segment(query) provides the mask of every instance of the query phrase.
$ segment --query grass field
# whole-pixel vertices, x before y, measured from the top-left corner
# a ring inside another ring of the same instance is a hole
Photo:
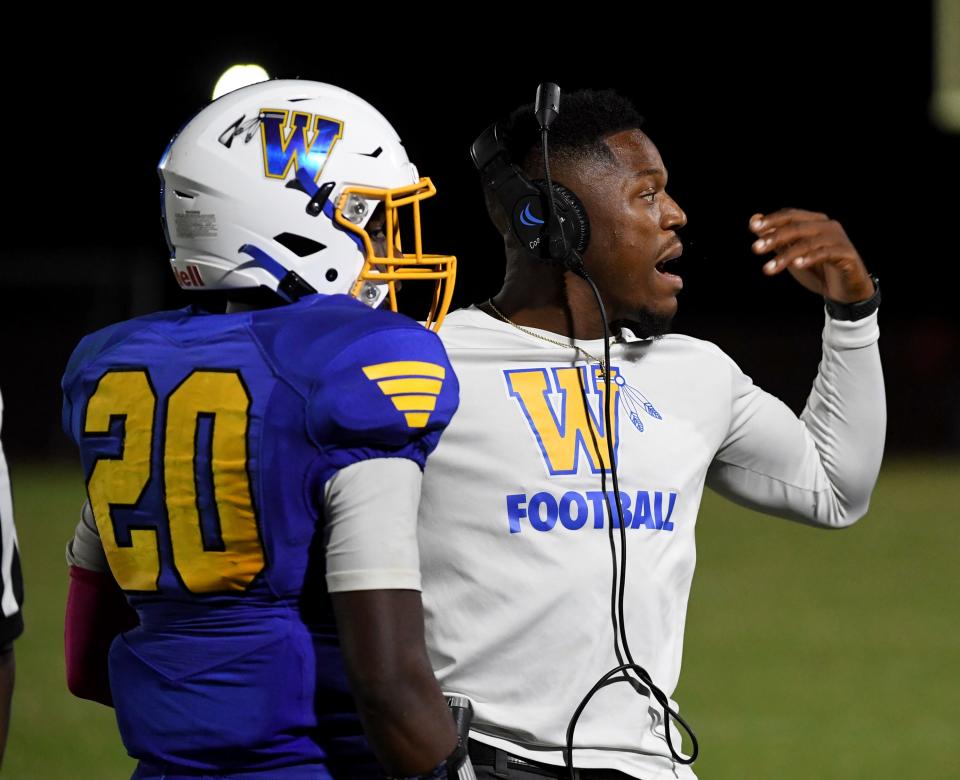
[[[934,779],[960,777],[960,673],[960,565],[960,460],[892,460],[882,473],[869,515],[855,527],[841,532],[825,532],[757,515],[708,494],[699,518],[699,562],[690,605],[683,676],[676,697],[700,736],[702,756],[696,767],[702,780],[793,778]],[[112,710],[72,698],[65,689],[62,656],[62,619],[66,587],[63,547],[73,528],[82,496],[78,467],[14,466],[12,475],[27,591],[25,635],[16,643],[17,675],[13,720],[2,776],[34,780],[127,778],[134,766],[119,744]]]

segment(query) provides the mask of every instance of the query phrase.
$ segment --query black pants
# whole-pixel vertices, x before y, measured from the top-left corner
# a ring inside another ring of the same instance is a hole
[[[468,744],[471,760],[478,780],[541,780],[545,778],[553,778],[557,780],[569,780],[570,774],[566,768],[522,758],[471,739]],[[574,777],[578,780],[636,780],[630,776],[616,770],[606,769],[575,769]]]

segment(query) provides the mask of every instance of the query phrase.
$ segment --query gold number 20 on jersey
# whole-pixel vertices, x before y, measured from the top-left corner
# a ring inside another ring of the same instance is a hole
[[[238,372],[199,370],[188,375],[168,396],[164,436],[156,441],[154,426],[157,397],[146,370],[113,370],[102,376],[87,406],[83,433],[90,437],[109,433],[112,418],[124,418],[123,450],[118,458],[98,458],[88,481],[88,495],[111,570],[121,588],[134,591],[156,591],[160,570],[157,529],[131,527],[129,547],[117,545],[110,508],[133,507],[140,501],[152,477],[162,477],[174,565],[185,586],[194,594],[244,590],[264,567],[264,554],[258,531],[247,469],[247,437],[250,397]],[[211,463],[214,495],[224,549],[207,550],[202,535],[198,505],[195,456],[198,421],[201,415],[211,418],[212,432]],[[151,474],[151,453],[154,446],[163,447],[162,475]]]

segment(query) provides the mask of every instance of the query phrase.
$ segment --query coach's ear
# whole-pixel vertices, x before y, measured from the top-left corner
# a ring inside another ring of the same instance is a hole
[[[490,219],[497,231],[504,237],[505,245],[509,247],[518,244],[509,227],[509,219],[502,205],[489,188],[483,187],[484,202],[487,212]]]

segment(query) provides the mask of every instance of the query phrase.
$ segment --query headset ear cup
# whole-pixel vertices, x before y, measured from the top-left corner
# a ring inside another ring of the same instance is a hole
[[[558,202],[558,208],[568,220],[567,224],[571,226],[570,232],[565,231],[569,243],[576,252],[582,256],[588,245],[590,237],[590,226],[585,207],[573,191],[557,183],[552,183],[556,200],[566,205],[566,209],[560,207]]]
[[[562,227],[568,246],[582,256],[588,245],[590,236],[589,219],[585,208],[580,200],[573,191],[553,181],[552,186],[558,215],[563,218]],[[542,193],[544,204],[544,213],[548,213],[546,183],[545,179],[539,179],[532,182]]]

